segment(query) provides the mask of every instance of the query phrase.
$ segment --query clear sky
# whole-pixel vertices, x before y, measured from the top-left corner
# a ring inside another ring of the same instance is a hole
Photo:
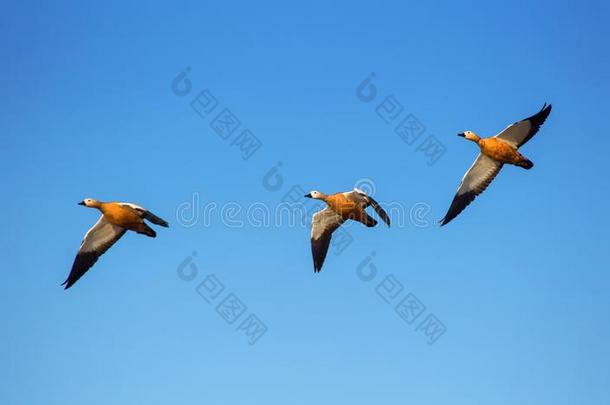
[[[113,2],[96,3],[4,2],[0,16],[0,138],[2,276],[0,299],[0,404],[328,404],[415,403],[438,404],[544,404],[605,403],[610,395],[608,220],[609,80],[609,2],[309,2],[194,2],[144,6]],[[315,189],[329,193],[350,190],[356,183],[372,191],[382,204],[402,207],[407,219],[371,229],[355,224],[346,228],[346,244],[332,246],[322,272],[313,274],[308,227],[258,223],[245,215],[252,205],[273,211],[287,195]],[[469,129],[487,137],[539,110],[545,101],[554,107],[543,129],[521,151],[536,164],[531,171],[506,166],[489,189],[447,227],[435,224],[445,214],[461,177],[477,154],[476,146],[455,135]],[[70,291],[61,288],[83,236],[99,214],[75,204],[86,197],[139,203],[170,222],[170,229],[157,228],[157,239],[127,233]],[[397,133],[406,118],[422,129],[403,138]],[[220,126],[227,113],[239,126]]]

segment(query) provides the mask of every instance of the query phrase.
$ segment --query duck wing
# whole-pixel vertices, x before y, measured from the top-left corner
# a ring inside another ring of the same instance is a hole
[[[458,215],[480,194],[484,191],[493,180],[502,168],[503,164],[483,154],[479,154],[472,165],[463,177],[459,187],[449,208],[445,216],[441,221],[441,226],[445,225]]]
[[[314,214],[312,219],[311,238],[311,247],[315,272],[319,272],[321,269],[327,253],[333,232],[345,221],[341,216],[328,207]]]
[[[102,215],[95,225],[87,232],[82,242],[78,252],[74,260],[73,265],[68,277],[62,285],[66,289],[70,288],[73,284],[81,278],[110,247],[124,235],[126,229],[111,223]]]
[[[496,137],[510,144],[516,148],[520,147],[531,139],[536,134],[551,112],[552,106],[545,103],[541,110],[537,113],[525,119],[510,125],[497,135]]]

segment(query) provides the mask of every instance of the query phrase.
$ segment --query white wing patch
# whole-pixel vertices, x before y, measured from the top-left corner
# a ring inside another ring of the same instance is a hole
[[[133,209],[144,212],[148,211],[146,209],[136,204],[130,203],[121,202],[119,204],[130,207]]]

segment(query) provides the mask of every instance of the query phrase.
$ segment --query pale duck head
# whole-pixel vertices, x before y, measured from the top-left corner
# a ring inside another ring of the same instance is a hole
[[[325,199],[323,198],[327,195],[316,190],[312,190],[308,195],[307,193],[304,197],[308,198],[317,199]]]
[[[458,133],[458,136],[464,137],[466,139],[474,142],[478,142],[480,139],[480,137],[472,131],[468,131],[470,130],[461,133]]]
[[[78,203],[78,205],[82,205],[88,207],[95,207],[99,206],[99,201],[96,200],[91,198],[85,198],[85,199]]]

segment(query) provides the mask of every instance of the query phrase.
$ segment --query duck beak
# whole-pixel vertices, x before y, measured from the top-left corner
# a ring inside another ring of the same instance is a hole
[[[465,137],[465,133],[463,132],[461,133],[456,134],[461,137]]]
[[[80,205],[85,206],[85,202],[83,201],[79,202],[78,205]]]
[[[312,197],[311,193],[304,195],[305,198],[312,198]]]

